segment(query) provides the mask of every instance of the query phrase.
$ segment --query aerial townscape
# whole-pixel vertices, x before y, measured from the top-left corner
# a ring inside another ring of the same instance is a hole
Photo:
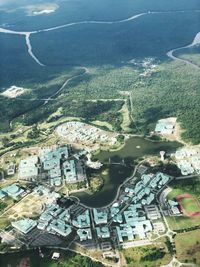
[[[51,0],[0,0],[0,40],[1,56],[0,95],[0,267],[187,267],[200,267],[200,80],[200,2],[193,0],[122,0]]]

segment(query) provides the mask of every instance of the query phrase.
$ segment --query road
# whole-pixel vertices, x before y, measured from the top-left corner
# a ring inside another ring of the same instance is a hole
[[[188,60],[184,59],[181,58],[174,55],[174,53],[180,50],[185,49],[191,48],[200,44],[200,32],[198,32],[195,37],[191,44],[184,46],[171,50],[168,53],[167,51],[167,56],[173,60],[179,61],[189,65],[195,68],[195,69],[200,70],[200,66]]]
[[[193,175],[181,176],[174,178],[177,180],[182,180],[187,179],[196,178],[200,176],[197,174]]]
[[[90,73],[89,69],[85,67],[79,67],[79,69],[84,70],[84,72],[80,74],[73,76],[72,77],[67,79],[64,83],[57,91],[47,98],[43,105],[49,104],[48,103],[48,102],[58,95],[68,84],[68,83],[77,78]],[[40,100],[42,100],[41,98]]]
[[[106,25],[120,24],[129,22],[137,19],[143,16],[161,14],[175,14],[177,13],[200,12],[200,10],[196,9],[198,10],[179,10],[159,11],[150,11],[137,14],[135,14],[127,18],[121,20],[111,21],[106,21],[90,20],[68,23],[61,25],[45,29],[41,29],[34,31],[17,31],[0,27],[0,33],[6,34],[19,35],[25,36],[25,39],[28,53],[35,62],[42,67],[46,66],[37,58],[37,57],[32,50],[32,47],[30,39],[31,35],[52,31],[58,30],[63,28],[72,27],[79,25],[91,24]],[[173,60],[173,53],[177,49],[173,49],[175,50],[170,51],[168,56],[172,58]]]

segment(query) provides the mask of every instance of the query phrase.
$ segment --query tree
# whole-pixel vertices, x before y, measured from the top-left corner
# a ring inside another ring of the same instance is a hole
[[[30,139],[34,139],[39,137],[40,133],[40,131],[36,123],[32,128],[32,129],[27,135],[28,138]]]

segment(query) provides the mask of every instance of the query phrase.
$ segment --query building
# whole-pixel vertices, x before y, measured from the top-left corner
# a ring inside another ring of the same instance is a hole
[[[108,227],[106,226],[102,226],[104,227],[96,227],[96,230],[98,238],[105,239],[106,238],[110,238],[110,232]]]
[[[16,170],[16,165],[13,163],[12,163],[8,166],[7,171],[7,175],[10,176],[14,175]]]
[[[145,210],[147,214],[148,219],[153,220],[151,221],[157,220],[161,218],[161,215],[159,210],[157,206],[155,205],[147,205],[149,206],[145,206]]]
[[[124,222],[123,221],[122,214],[121,215],[120,211],[118,207],[114,207],[114,206],[110,208],[111,217],[113,218],[113,222],[120,223]]]
[[[163,222],[154,222],[153,224],[154,232],[160,233],[164,233],[165,231],[165,226]]]
[[[149,184],[151,188],[155,189],[159,189],[163,186],[167,184],[167,183],[170,179],[171,178],[167,175],[160,172],[158,173],[151,179],[150,184]]]
[[[25,159],[20,161],[19,167],[19,171],[18,175],[19,179],[28,180],[36,180],[37,176],[38,178],[39,171],[38,164],[38,160],[39,160],[37,156],[30,156]]]
[[[91,229],[89,228],[85,229],[78,229],[77,231],[78,237],[79,235],[80,241],[82,241],[91,240],[92,238],[92,236]]]
[[[76,183],[78,182],[78,178],[76,170],[76,165],[74,160],[69,160],[71,161],[65,161],[63,164],[63,170],[64,176],[66,183]]]
[[[7,196],[6,193],[4,193],[1,189],[0,192],[0,200],[6,197]]]
[[[13,197],[11,198],[16,199],[21,196],[25,193],[25,191],[17,185],[16,184],[12,184],[12,185],[6,187],[0,190],[0,198],[4,198],[6,196]]]
[[[25,234],[29,233],[31,230],[37,226],[37,222],[33,220],[29,219],[21,219],[23,220],[16,221],[11,223],[13,227],[22,233]]]
[[[153,230],[150,220],[141,220],[143,221],[134,222],[133,225],[133,230],[135,235],[139,236],[140,239],[142,239],[146,238],[146,235],[147,233],[152,231]]]
[[[173,215],[180,215],[181,213],[179,207],[179,203],[177,201],[173,200],[168,200],[169,207],[170,209],[170,213]]]
[[[107,223],[108,219],[108,214],[104,211],[103,210],[99,211],[98,210],[94,208],[93,210],[94,220],[96,225],[105,224]]]
[[[56,252],[54,252],[52,256],[53,257],[51,258],[56,260],[60,258],[60,253]]]
[[[90,219],[89,210],[86,210],[85,212],[79,215],[78,215],[76,219],[72,220],[72,223],[75,227],[80,228],[85,228],[90,227]]]
[[[51,204],[46,206],[46,210],[41,214],[39,219],[38,222],[37,228],[40,230],[44,231],[44,230],[52,234],[55,234],[60,236],[67,237],[72,232],[72,228],[69,223],[70,221],[70,215],[68,210],[66,209],[61,208],[59,205],[53,203]]]
[[[41,195],[43,195],[48,196],[49,200],[51,201],[49,202],[55,202],[60,196],[60,194],[53,191],[50,191],[47,187],[41,186],[37,186],[39,187],[34,188],[34,193]]]
[[[169,135],[173,134],[175,129],[176,123],[176,118],[166,118],[168,119],[163,119],[159,120],[157,124],[156,125],[154,133],[161,135]]]
[[[59,235],[65,237],[67,237],[72,231],[72,229],[70,225],[66,224],[63,220],[59,219],[55,219],[51,222],[50,227],[52,228],[50,229],[54,231]]]
[[[50,161],[54,159],[60,159],[58,160],[62,159],[64,160],[68,159],[69,155],[68,148],[68,146],[60,146],[62,147],[58,147],[54,149],[49,148],[45,148],[41,150],[40,155],[41,160],[42,162],[46,162]]]
[[[74,159],[69,159],[69,155],[68,148],[67,146],[61,146],[63,147],[58,147],[54,149],[46,148],[41,151],[40,156],[41,161],[43,170],[48,174],[50,185],[55,186],[60,186],[65,183],[75,183],[84,181],[86,178],[86,176],[83,168],[79,161],[75,161]]]
[[[134,236],[132,227],[130,225],[126,224],[121,224],[121,225],[116,227],[118,242],[120,243],[124,243],[122,242],[129,240],[127,241],[131,241],[134,240]]]

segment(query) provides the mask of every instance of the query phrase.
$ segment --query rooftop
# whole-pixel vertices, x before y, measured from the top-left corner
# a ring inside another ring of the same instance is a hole
[[[20,231],[21,232],[25,234],[26,234],[31,231],[35,226],[36,228],[37,223],[36,221],[29,219],[21,219],[23,220],[16,221],[11,223],[13,227]]]

